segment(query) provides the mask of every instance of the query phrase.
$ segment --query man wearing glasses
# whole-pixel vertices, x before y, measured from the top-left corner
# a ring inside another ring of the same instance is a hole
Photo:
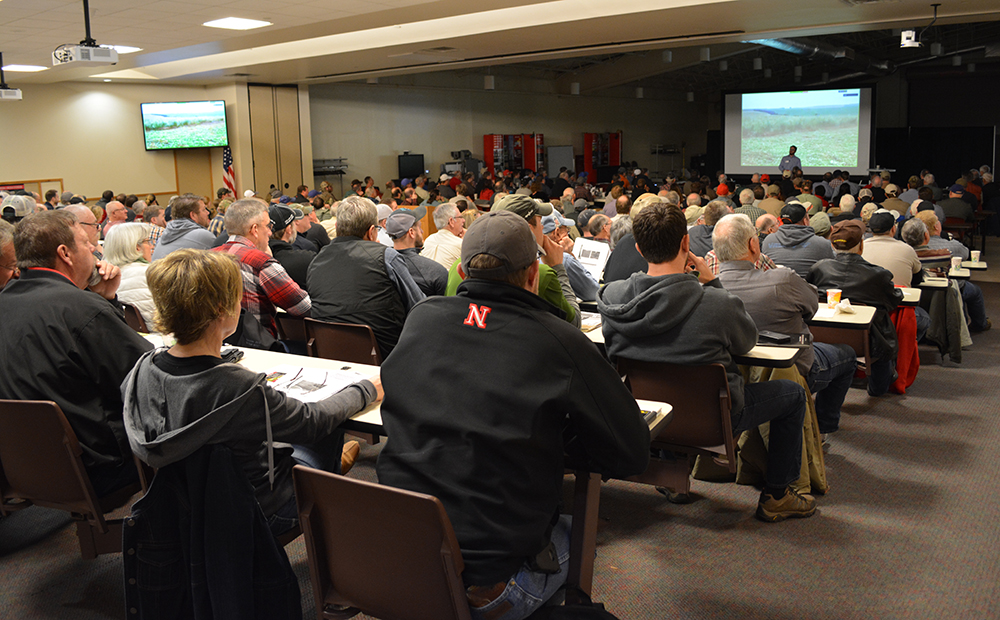
[[[308,316],[312,306],[311,298],[289,275],[284,268],[271,254],[268,244],[273,226],[267,203],[251,198],[237,201],[227,208],[225,225],[229,235],[228,242],[213,250],[233,254],[240,263],[243,274],[244,292],[240,306],[261,323],[274,337],[278,337],[275,319],[276,307],[284,308],[291,316]]]
[[[460,214],[458,207],[451,203],[439,205],[434,211],[433,216],[434,223],[438,230],[425,239],[421,255],[436,261],[448,270],[461,258],[462,238],[465,230],[465,220]]]
[[[93,252],[98,261],[103,259],[103,254],[99,243],[100,235],[100,225],[97,221],[93,211],[84,204],[65,206],[65,210],[72,213],[77,216],[80,225],[83,226],[87,233],[89,242],[95,248]]]

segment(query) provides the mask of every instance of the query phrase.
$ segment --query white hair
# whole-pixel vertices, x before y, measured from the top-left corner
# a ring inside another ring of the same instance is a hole
[[[723,217],[717,222],[712,233],[713,246],[717,259],[721,262],[740,260],[747,252],[749,241],[758,234],[754,225],[746,214],[740,214],[730,214]]]

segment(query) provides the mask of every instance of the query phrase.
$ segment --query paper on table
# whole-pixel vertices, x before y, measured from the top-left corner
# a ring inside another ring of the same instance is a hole
[[[366,377],[357,372],[340,370],[326,370],[286,365],[281,365],[271,368],[266,374],[267,380],[272,387],[300,401],[310,403],[317,402],[335,394],[350,385]]]
[[[598,313],[581,311],[581,331],[588,332],[601,326],[601,315]]]

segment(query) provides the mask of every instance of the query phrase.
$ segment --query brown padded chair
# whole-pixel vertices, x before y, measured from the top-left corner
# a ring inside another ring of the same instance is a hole
[[[651,457],[649,468],[642,474],[627,479],[632,481],[666,487],[676,493],[684,494],[690,492],[690,474],[696,457],[700,455],[713,458],[732,473],[736,472],[736,443],[733,435],[731,417],[731,400],[725,367],[720,364],[689,366],[666,363],[640,361],[618,358],[618,369],[636,398],[670,403],[674,418],[651,442],[651,447],[688,455],[686,459],[671,461]]]
[[[148,327],[143,318],[135,306],[121,302],[124,309],[125,319],[127,324],[138,333],[151,333],[151,331]]]
[[[317,615],[320,620],[351,617],[359,612],[385,620],[468,620],[470,613],[461,576],[464,566],[458,543],[448,517],[440,501],[434,497],[357,480],[298,465],[292,470],[301,528],[304,534]]]
[[[3,490],[5,513],[8,500],[22,500],[37,505],[71,512],[77,522],[77,533],[83,559],[94,559],[100,554],[121,552],[122,520],[106,520],[103,515],[122,506],[141,489],[138,482],[98,499],[81,459],[82,452],[74,431],[56,402],[0,400],[0,457],[6,486]]]
[[[382,360],[377,341],[371,328],[367,325],[325,322],[309,318],[304,319],[307,341],[308,356],[378,366]]]
[[[277,312],[275,316],[276,324],[280,340],[286,341],[307,342],[307,337],[303,318],[290,315],[286,312]]]

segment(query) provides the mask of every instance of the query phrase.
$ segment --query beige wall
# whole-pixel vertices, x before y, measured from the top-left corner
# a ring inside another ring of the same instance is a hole
[[[399,85],[350,83],[315,85],[310,88],[313,158],[348,157],[345,187],[351,178],[373,176],[381,184],[397,175],[397,156],[405,150],[425,155],[425,167],[437,174],[440,164],[451,160],[450,151],[468,148],[477,158],[483,158],[483,133],[544,133],[545,145],[573,145],[576,154],[582,154],[582,133],[623,130],[624,158],[655,170],[650,144],[687,144],[687,155],[704,151],[708,115],[717,114],[710,106],[694,106],[681,101],[619,97],[574,97],[540,93],[514,93],[498,91],[454,90]],[[659,167],[667,170],[670,162],[661,155]],[[674,165],[678,168],[682,163],[677,156]]]
[[[221,149],[177,151],[177,166],[174,151],[147,152],[144,147],[139,104],[145,102],[222,99],[226,101],[230,141],[234,155],[238,189],[242,178],[252,178],[252,161],[249,156],[249,121],[246,102],[246,86],[236,83],[214,87],[91,83],[62,83],[51,85],[21,85],[23,101],[4,103],[0,109],[0,134],[4,147],[0,151],[0,182],[40,179],[63,179],[64,189],[96,199],[104,189],[135,194],[157,193],[172,194],[179,190],[210,195],[222,184]]]

